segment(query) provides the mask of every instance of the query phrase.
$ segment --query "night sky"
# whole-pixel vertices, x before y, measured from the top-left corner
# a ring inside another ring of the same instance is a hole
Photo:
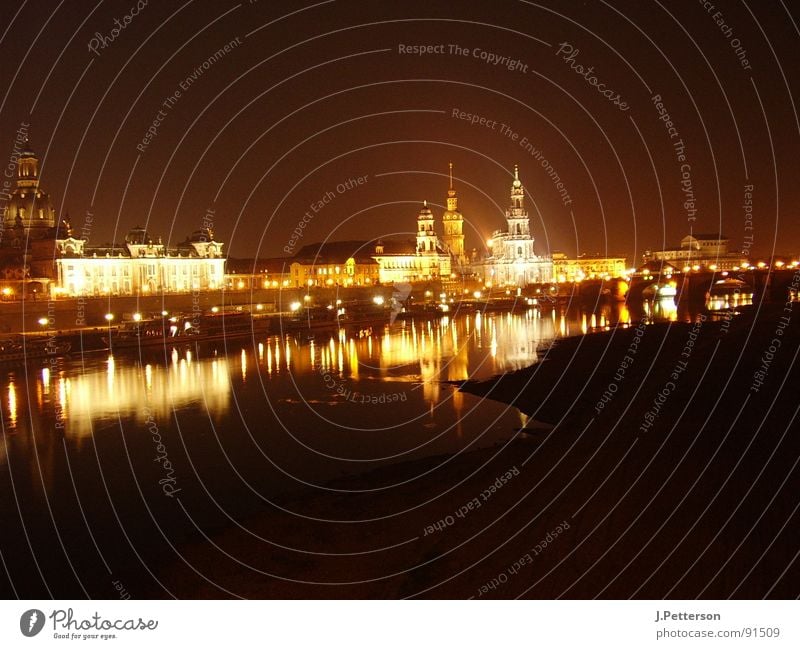
[[[17,128],[28,122],[31,144],[42,157],[42,186],[52,195],[58,215],[68,212],[78,232],[91,211],[90,244],[118,241],[139,223],[172,244],[210,220],[232,257],[281,256],[302,214],[314,214],[300,242],[411,235],[422,200],[427,198],[439,220],[446,195],[448,162],[452,161],[468,248],[481,250],[492,231],[503,227],[514,163],[525,185],[537,252],[610,253],[638,261],[645,250],[675,244],[688,233],[725,232],[735,249],[751,234],[754,255],[800,254],[798,158],[800,128],[795,97],[799,74],[800,10],[788,2],[719,1],[527,2],[510,0],[479,2],[184,2],[81,2],[4,2],[0,11],[1,146],[3,168],[12,154]],[[747,185],[752,185],[752,217],[742,209]],[[483,118],[483,124],[456,117],[453,110]],[[429,53],[400,52],[420,45],[436,47]],[[310,207],[327,195],[329,199],[316,213]],[[366,178],[350,189],[348,179]]]

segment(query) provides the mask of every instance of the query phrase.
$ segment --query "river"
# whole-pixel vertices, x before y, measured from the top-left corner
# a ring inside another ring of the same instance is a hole
[[[281,503],[281,497],[311,488],[329,489],[329,481],[387,464],[434,456],[446,463],[452,454],[508,440],[526,422],[523,414],[511,407],[458,392],[443,382],[486,377],[532,365],[548,341],[635,320],[622,304],[592,312],[471,313],[430,320],[397,322],[383,330],[352,338],[340,333],[238,340],[217,344],[110,356],[106,353],[70,356],[53,365],[43,363],[0,369],[3,439],[0,445],[0,515],[3,521],[0,551],[9,582],[0,581],[5,597],[115,597],[120,583],[134,598],[157,589],[156,568],[163,562],[180,560],[177,548],[185,541]],[[675,320],[677,313],[666,304],[650,310],[649,317]]]

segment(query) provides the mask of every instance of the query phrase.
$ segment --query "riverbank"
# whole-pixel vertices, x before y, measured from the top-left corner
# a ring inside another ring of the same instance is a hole
[[[799,569],[793,559],[800,548],[794,529],[800,497],[796,466],[800,451],[796,426],[800,313],[796,305],[784,312],[782,305],[715,322],[635,326],[557,342],[535,366],[487,381],[462,383],[463,391],[514,405],[554,427],[509,433],[509,442],[488,449],[391,466],[265,505],[264,512],[181,548],[181,556],[162,566],[161,577],[170,594],[180,597],[332,598],[465,597],[603,598],[727,598],[794,597]]]

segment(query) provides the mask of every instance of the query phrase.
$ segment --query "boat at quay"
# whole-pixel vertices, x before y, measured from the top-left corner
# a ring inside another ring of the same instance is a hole
[[[190,314],[176,315],[132,321],[110,330],[103,340],[112,351],[145,347],[203,343],[249,336],[269,332],[270,317],[264,315],[252,314],[246,311],[219,311],[210,314],[198,315]]]
[[[56,358],[69,353],[72,345],[68,342],[56,339],[38,337],[34,338],[21,337],[0,340],[0,363],[23,363],[44,358]]]

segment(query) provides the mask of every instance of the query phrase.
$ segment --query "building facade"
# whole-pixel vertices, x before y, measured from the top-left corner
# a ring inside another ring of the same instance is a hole
[[[519,178],[518,168],[515,166],[511,192],[511,203],[506,212],[507,227],[505,231],[495,231],[488,243],[490,249],[488,257],[476,269],[483,277],[486,285],[495,287],[510,286],[520,287],[529,284],[549,283],[553,281],[553,263],[551,257],[537,255],[534,250],[534,239],[531,234],[528,213],[524,206],[525,190]]]
[[[678,268],[697,265],[714,265],[720,270],[729,270],[747,261],[746,256],[729,250],[729,239],[721,234],[700,234],[688,235],[682,239],[679,248],[664,249],[660,251],[646,252],[644,256],[644,262],[666,262]]]
[[[552,257],[554,282],[560,283],[572,283],[586,279],[608,279],[621,278],[627,274],[626,259],[622,257],[606,257],[582,255],[575,258],[569,258],[565,254],[554,252]]]
[[[223,288],[225,279],[225,259],[222,252],[223,244],[215,240],[211,229],[198,230],[184,242],[173,248],[167,248],[160,240],[154,241],[144,228],[137,227],[129,232],[123,245],[104,247],[88,246],[84,240],[69,237],[55,240],[57,278],[52,290],[53,294],[65,296],[140,295],[216,290]]]
[[[369,286],[379,283],[379,263],[371,256],[372,248],[370,242],[358,241],[341,241],[311,244],[301,248],[289,264],[290,282],[293,287],[334,286]]]
[[[418,215],[417,220],[416,246],[393,241],[389,242],[378,241],[375,245],[374,256],[379,268],[379,280],[381,284],[400,283],[410,283],[437,280],[449,280],[453,271],[451,254],[436,234],[433,214],[425,201]],[[460,240],[463,254],[463,235],[452,234],[451,243],[457,246]],[[460,216],[451,218],[450,224],[456,224]],[[451,232],[461,231],[453,229]]]

